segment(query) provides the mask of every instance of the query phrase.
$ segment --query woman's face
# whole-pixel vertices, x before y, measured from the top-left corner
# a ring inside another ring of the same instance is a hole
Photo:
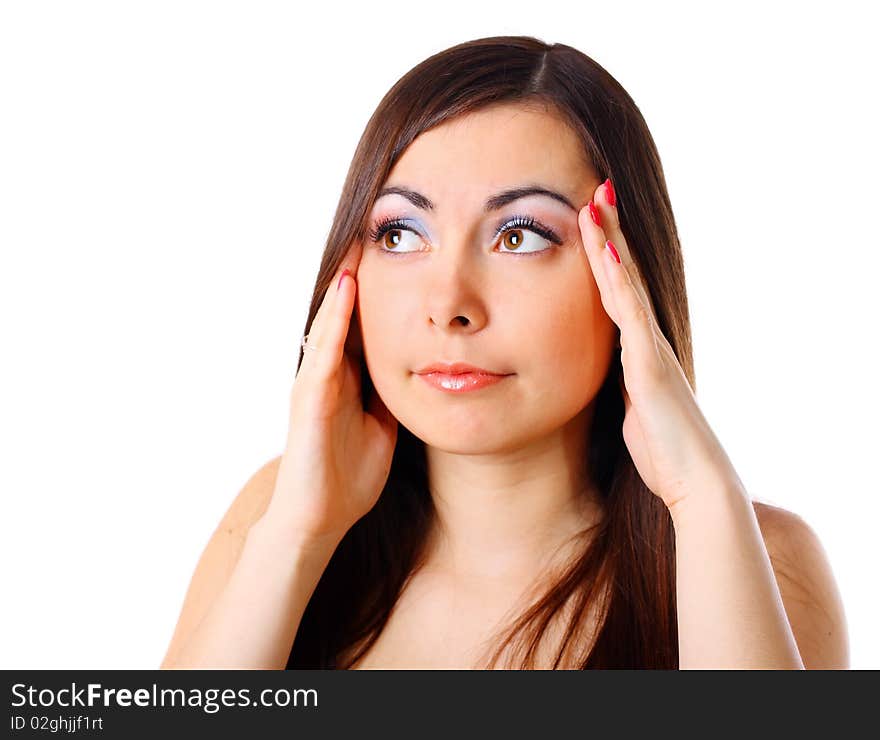
[[[605,378],[617,336],[616,327],[605,311],[583,247],[577,216],[599,184],[574,133],[556,116],[515,105],[498,105],[445,123],[420,135],[400,157],[382,188],[400,187],[424,196],[434,208],[396,193],[378,197],[368,218],[368,234],[385,218],[405,220],[374,240],[368,235],[356,275],[358,286],[356,310],[366,364],[377,393],[399,422],[427,444],[451,452],[475,454],[515,449],[559,428],[590,404]],[[463,362],[510,375],[494,385],[465,393],[450,393],[431,386],[414,372],[433,362]],[[544,195],[529,195],[486,210],[486,201],[505,190],[534,186],[557,192],[572,205]],[[516,218],[534,219],[538,226],[523,225]]]

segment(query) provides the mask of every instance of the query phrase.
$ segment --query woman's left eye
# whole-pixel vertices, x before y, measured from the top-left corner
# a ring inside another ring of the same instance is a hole
[[[501,243],[506,253],[530,254],[547,251],[555,246],[561,245],[561,240],[553,230],[530,217],[523,217],[517,216],[500,227],[496,233],[495,238],[501,237]],[[526,233],[541,237],[543,241],[550,242],[552,246],[531,251],[522,249]]]
[[[500,244],[502,253],[525,255],[540,254],[548,251],[555,246],[560,246],[563,242],[554,230],[531,217],[516,216],[499,227],[493,236],[493,240],[501,239]],[[406,231],[417,234],[411,227],[407,226],[404,220],[393,218],[381,220],[370,232],[370,239],[374,242],[385,242],[384,236],[390,232]],[[528,233],[541,238],[536,241],[549,242],[552,246],[530,250],[523,248],[523,244],[529,242]],[[418,250],[406,251],[389,249],[381,243],[378,251],[397,256],[411,253]],[[400,243],[398,238],[395,243]]]

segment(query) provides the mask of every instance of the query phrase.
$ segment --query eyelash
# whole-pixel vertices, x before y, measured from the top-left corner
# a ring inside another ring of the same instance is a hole
[[[499,227],[493,236],[493,240],[497,239],[508,231],[519,229],[529,230],[546,239],[558,247],[563,242],[554,230],[530,216],[516,215]],[[374,243],[391,230],[406,230],[418,234],[415,230],[406,225],[406,221],[397,217],[385,217],[377,222],[368,235]],[[556,247],[529,252],[518,253],[513,251],[501,252],[519,257],[529,257],[539,255]],[[380,246],[378,251],[397,257],[413,254],[415,252],[396,252]]]

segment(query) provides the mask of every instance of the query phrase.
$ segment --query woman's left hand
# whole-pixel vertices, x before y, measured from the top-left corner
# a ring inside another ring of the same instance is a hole
[[[596,189],[592,201],[580,211],[578,219],[584,247],[606,311],[620,330],[623,377],[620,384],[625,406],[623,437],[637,470],[648,488],[674,512],[684,499],[700,495],[700,491],[708,487],[741,483],[727,455],[702,414],[688,381],[674,352],[659,327],[653,305],[621,231],[612,183],[607,180]],[[614,250],[619,254],[619,263],[614,256]],[[610,240],[613,249],[605,245]]]

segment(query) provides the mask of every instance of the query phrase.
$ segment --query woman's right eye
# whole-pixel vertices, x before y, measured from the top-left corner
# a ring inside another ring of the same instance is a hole
[[[408,227],[400,220],[393,219],[381,222],[371,231],[370,238],[373,242],[378,244],[379,251],[391,254],[407,254],[420,250],[416,249],[408,250],[404,248],[408,240],[405,235],[409,234],[413,237],[409,241],[418,242],[418,234]]]

